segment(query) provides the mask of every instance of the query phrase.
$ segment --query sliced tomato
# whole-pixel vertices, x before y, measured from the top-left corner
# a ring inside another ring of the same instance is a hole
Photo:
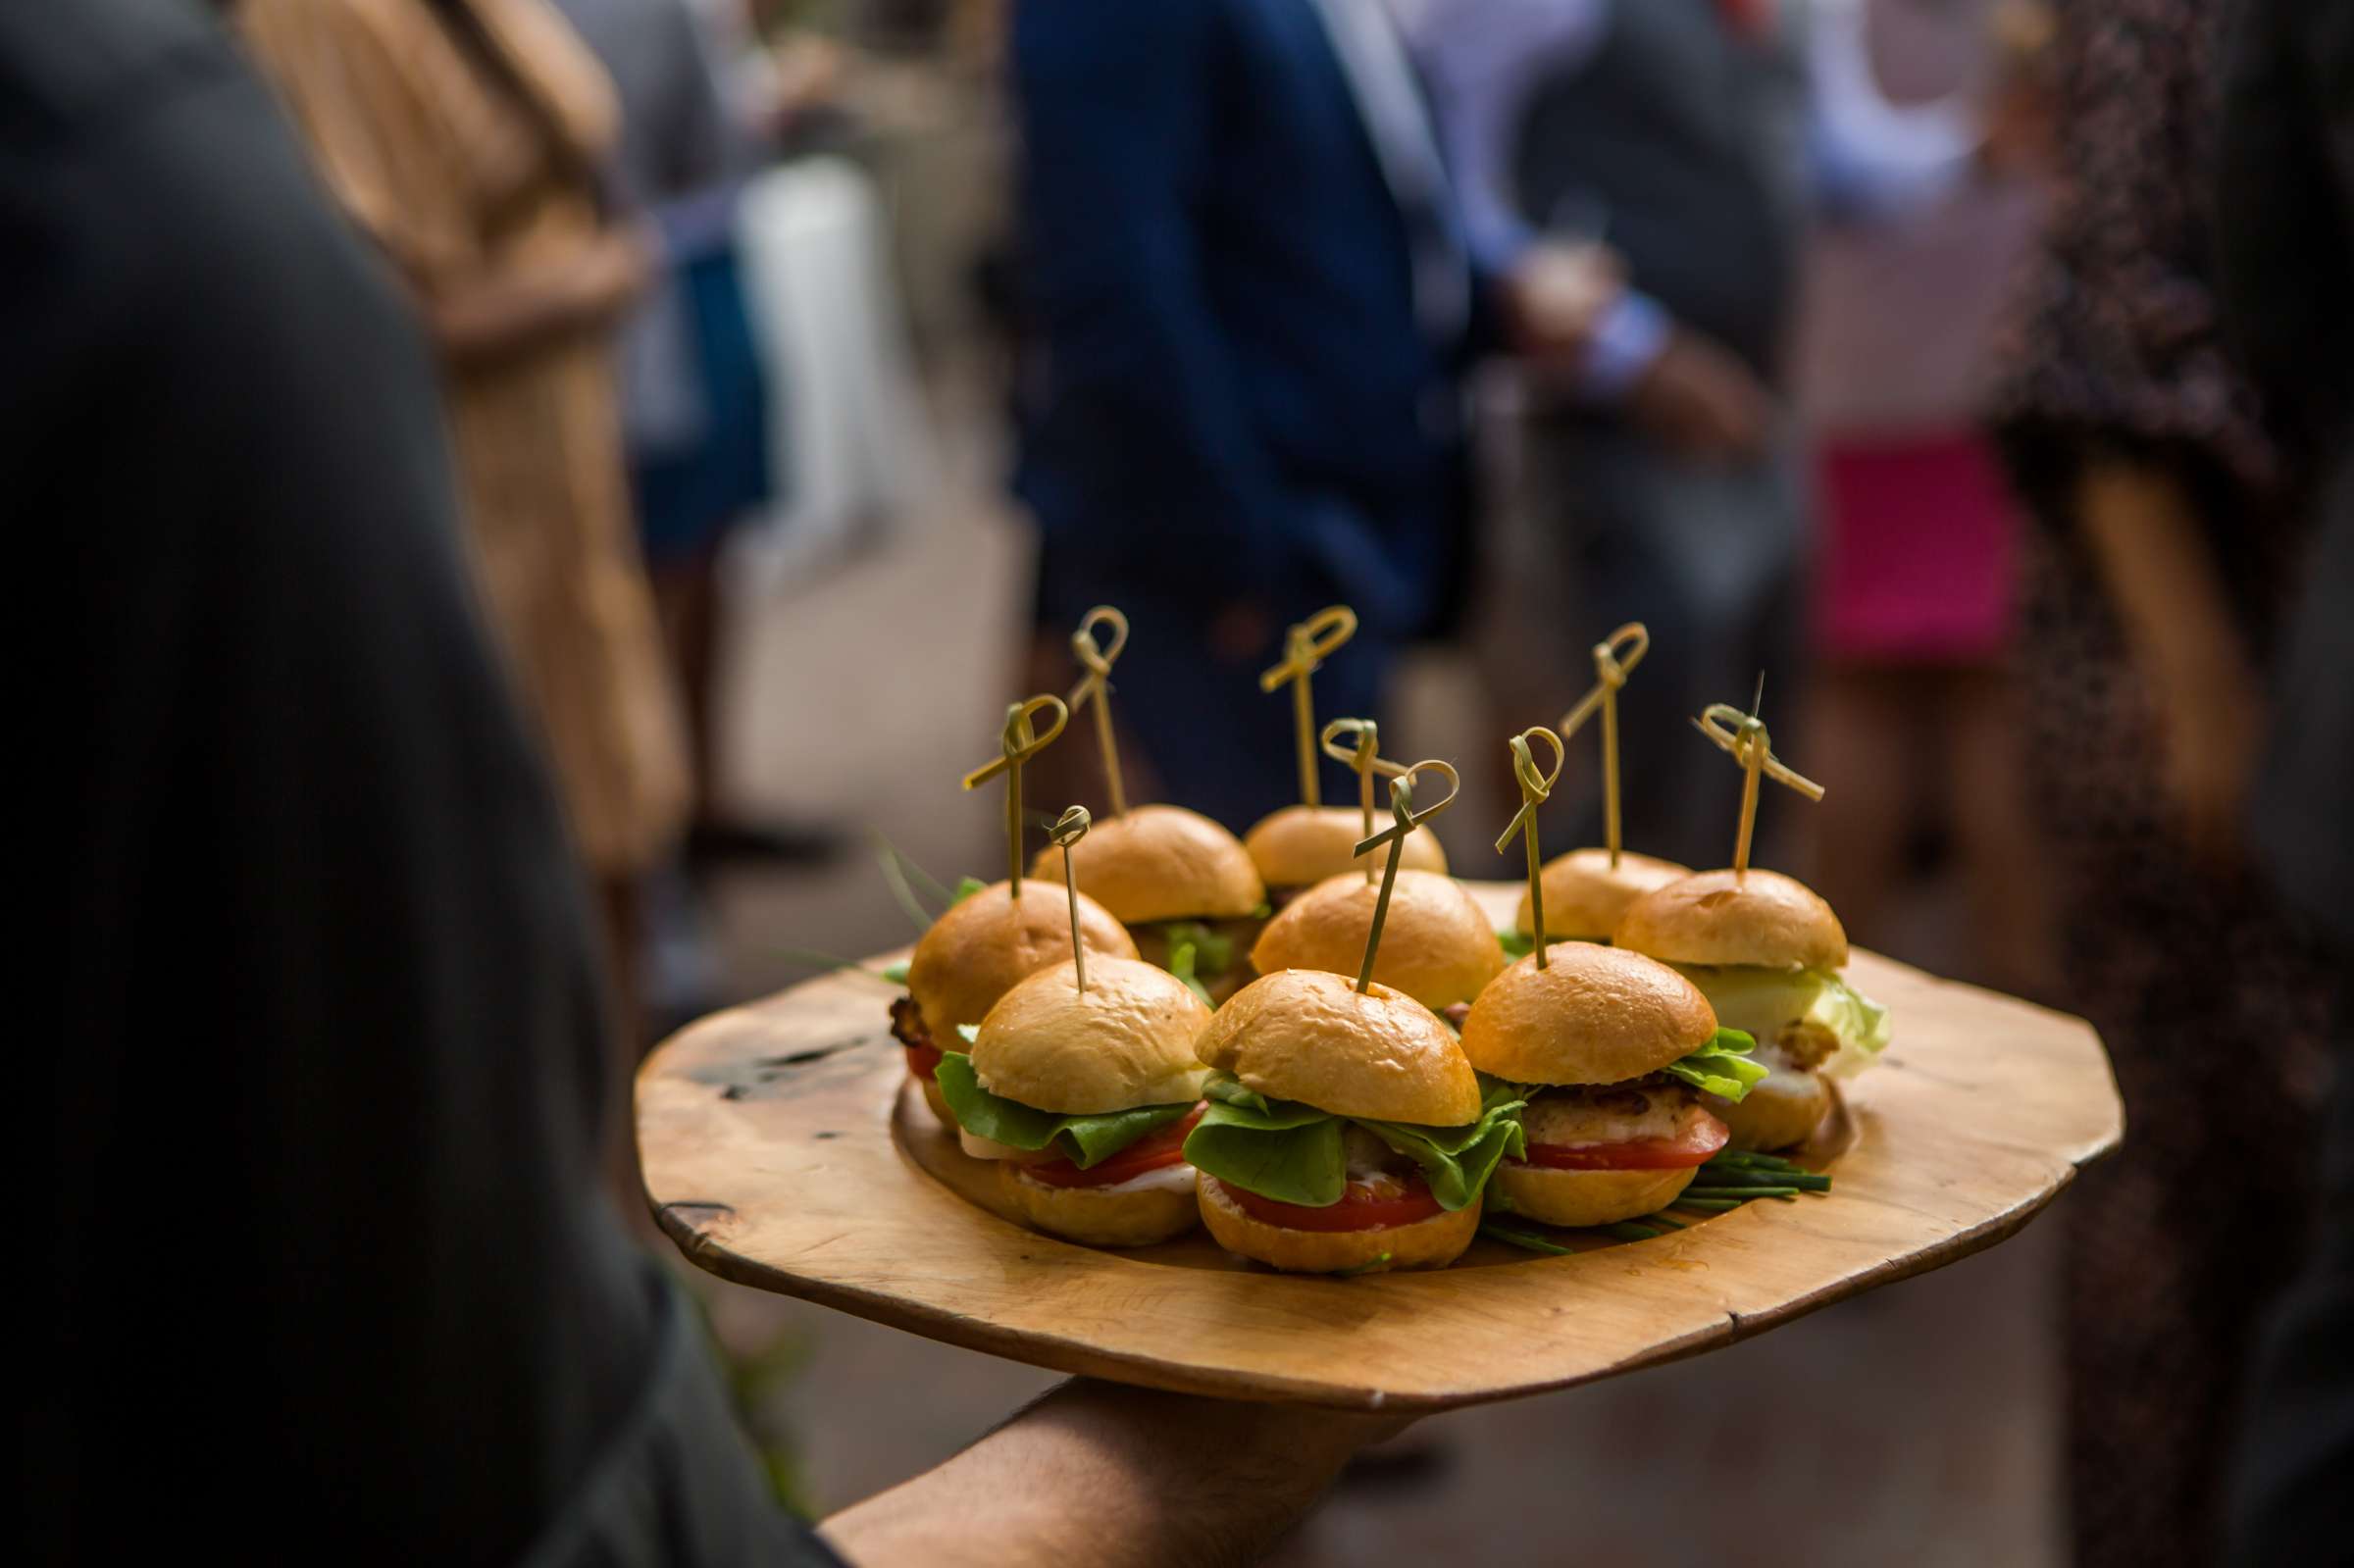
[[[1183,1162],[1182,1144],[1206,1108],[1198,1104],[1187,1116],[1154,1131],[1093,1167],[1082,1169],[1072,1160],[1059,1157],[1023,1161],[1023,1171],[1046,1185],[1070,1188],[1110,1186]]]
[[[905,1050],[908,1070],[913,1076],[930,1081],[936,1077],[937,1069],[943,1058],[943,1050],[931,1045],[906,1045]]]
[[[1324,1207],[1297,1205],[1270,1199],[1221,1181],[1217,1185],[1245,1213],[1263,1223],[1293,1230],[1322,1232],[1355,1232],[1404,1226],[1431,1218],[1443,1211],[1418,1172],[1410,1175],[1383,1176],[1371,1184],[1350,1183],[1338,1202]]]
[[[1607,1143],[1568,1145],[1528,1142],[1523,1164],[1551,1169],[1583,1170],[1680,1169],[1702,1165],[1729,1141],[1729,1129],[1721,1120],[1704,1112],[1678,1137],[1631,1139]]]

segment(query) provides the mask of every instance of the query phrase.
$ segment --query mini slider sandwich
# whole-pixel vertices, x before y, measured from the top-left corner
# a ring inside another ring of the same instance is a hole
[[[1456,881],[1441,874],[1404,869],[1397,873],[1372,978],[1439,1013],[1469,1003],[1504,967],[1505,959],[1488,917]],[[1381,887],[1357,874],[1345,874],[1328,879],[1283,908],[1268,924],[1251,953],[1252,963],[1262,976],[1285,970],[1319,970],[1354,976],[1365,950]]]
[[[934,1077],[946,1043],[954,1044],[959,1029],[978,1024],[1009,989],[1030,975],[1070,957],[1073,936],[1062,890],[1049,885],[1031,887],[1020,900],[1011,896],[1010,883],[1000,882],[972,892],[942,914],[916,943],[907,970],[908,993],[892,1002],[892,1034],[905,1046],[909,1073],[944,1125],[952,1121]],[[1107,958],[1136,959],[1138,951],[1122,925],[1093,899],[1079,898],[1079,936],[1089,953]]]
[[[1355,810],[1311,804],[1285,807],[1260,820],[1244,839],[1268,889],[1271,906],[1279,912],[1294,898],[1333,877],[1353,872],[1367,880],[1380,876],[1400,842],[1399,865],[1404,870],[1444,874],[1449,868],[1443,847],[1429,828],[1417,826],[1403,838],[1359,854],[1359,844],[1373,835],[1374,777],[1398,777],[1405,771],[1400,765],[1380,759],[1378,728],[1371,720],[1337,718],[1324,727],[1319,741],[1323,753],[1356,772],[1361,804]],[[1303,773],[1303,786],[1313,783],[1313,774]]]
[[[1202,1060],[1216,1072],[1206,1087],[1207,1110],[1185,1143],[1185,1155],[1201,1172],[1199,1212],[1214,1238],[1230,1251],[1289,1271],[1349,1274],[1447,1265],[1462,1252],[1478,1230],[1482,1191],[1499,1161],[1520,1148],[1516,1098],[1502,1086],[1482,1086],[1450,1028],[1412,998],[1377,983],[1361,993],[1338,974],[1292,969],[1255,980],[1217,1011],[1198,1044]]]
[[[1357,856],[1355,846],[1368,834],[1357,808],[1295,805],[1276,811],[1252,828],[1243,840],[1267,889],[1269,903],[1279,912],[1297,897],[1331,878],[1353,873],[1361,881],[1368,864],[1377,876],[1390,853],[1387,845],[1376,855]],[[1444,875],[1449,862],[1436,835],[1426,827],[1417,829],[1404,840],[1402,870]]]
[[[1104,1246],[1138,1246],[1165,1240],[1192,1229],[1197,1221],[1194,1175],[1181,1147],[1202,1113],[1198,1103],[1207,1072],[1196,1056],[1195,1041],[1211,1015],[1186,985],[1165,971],[1134,959],[1095,958],[1086,963],[1084,989],[1075,964],[1066,961],[1033,975],[1007,991],[974,1030],[970,1053],[945,1053],[937,1077],[968,1155],[997,1161],[1001,1194],[1028,1225],[1065,1239]]]
[[[1609,942],[1624,909],[1642,894],[1691,874],[1688,867],[1622,850],[1614,867],[1608,848],[1592,847],[1571,850],[1545,863],[1540,872],[1546,941]],[[1514,926],[1518,936],[1533,942],[1536,937],[1532,896],[1523,891]]]
[[[1463,1053],[1478,1071],[1523,1086],[1525,1148],[1495,1174],[1495,1205],[1551,1225],[1576,1227],[1608,1225],[1657,1212],[1673,1201],[1728,1139],[1728,1128],[1700,1101],[1704,1089],[1736,1101],[1764,1072],[1746,1058],[1752,1041],[1719,1026],[1705,997],[1671,969],[1648,958],[1590,943],[1562,943],[1515,962],[1472,1006],[1462,1033]]]
[[[1233,992],[1250,977],[1240,961],[1267,915],[1265,888],[1248,851],[1228,831],[1205,816],[1176,806],[1151,803],[1095,822],[1076,872],[1080,890],[1125,925],[1143,958],[1199,983],[1213,1002]],[[1030,875],[1041,880],[1061,881],[1064,850],[1050,845],[1036,857]]]
[[[1868,1064],[1890,1039],[1889,1012],[1847,985],[1839,972],[1849,960],[1849,944],[1841,923],[1826,901],[1793,878],[1755,868],[1712,871],[1680,880],[1645,895],[1627,908],[1613,936],[1618,946],[1662,960],[1675,968],[1705,994],[1721,1022],[1756,1037],[1758,1061],[1770,1071],[1740,1102],[1714,1108],[1730,1125],[1734,1148],[1779,1150],[1805,1141],[1830,1108],[1832,1092],[1824,1075],[1847,1076]]]

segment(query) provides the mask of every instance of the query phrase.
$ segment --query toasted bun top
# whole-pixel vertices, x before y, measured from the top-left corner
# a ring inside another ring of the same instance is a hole
[[[1378,981],[1361,996],[1349,979],[1322,971],[1289,970],[1262,977],[1236,994],[1217,1011],[1197,1045],[1203,1061],[1269,1097],[1301,1101],[1334,1114],[1437,1126],[1461,1126],[1476,1119],[1482,1103],[1477,1080],[1453,1032],[1430,1010]]]
[[[1218,919],[1251,915],[1265,899],[1265,888],[1247,850],[1227,830],[1203,815],[1175,806],[1155,804],[1134,807],[1122,816],[1098,819],[1080,845],[1076,864],[1078,886],[1123,922],[1134,924],[1191,917]],[[1062,880],[1063,850],[1051,844],[1037,857],[1031,875],[1058,883]]]
[[[1472,998],[1504,968],[1504,955],[1486,914],[1457,883],[1442,874],[1402,869],[1397,876],[1372,977],[1436,1011]],[[1379,892],[1379,883],[1366,883],[1361,873],[1345,873],[1322,882],[1285,907],[1264,929],[1250,957],[1261,975],[1288,969],[1330,971],[1354,979],[1359,968]]]
[[[1580,848],[1559,856],[1542,866],[1541,882],[1547,936],[1552,940],[1608,940],[1627,905],[1644,893],[1691,874],[1688,867],[1622,850],[1617,867],[1612,868],[1607,848]],[[1516,930],[1523,936],[1535,936],[1531,898],[1523,891],[1516,919]]]
[[[1622,949],[1582,942],[1562,942],[1546,948],[1547,967],[1539,969],[1534,952],[1514,963],[1487,986],[1472,1005],[1462,1031],[1462,1051],[1475,1068],[1515,1083],[1559,1085],[1612,1084],[1652,1073],[1710,1040],[1718,1023],[1703,992],[1666,964]]]
[[[1691,876],[1645,894],[1626,909],[1612,935],[1615,944],[1676,964],[1740,965],[1836,970],[1847,964],[1850,944],[1831,906],[1804,885],[1779,873],[1754,869],[1743,873],[1720,869]]]
[[[1348,808],[1296,805],[1276,811],[1251,829],[1244,842],[1266,885],[1280,887],[1306,886],[1352,870],[1361,873],[1365,861],[1374,861],[1376,872],[1388,857],[1388,845],[1380,855],[1356,856],[1355,845],[1364,837],[1361,811]],[[1444,873],[1448,869],[1445,853],[1434,834],[1426,827],[1417,827],[1405,840],[1401,869]],[[1386,820],[1377,816],[1376,831],[1390,826]]]
[[[1008,990],[982,1020],[970,1053],[976,1077],[989,1091],[1039,1109],[1065,1114],[1097,1114],[1198,1099],[1207,1073],[1196,1055],[1196,1040],[1212,1014],[1182,982],[1162,969],[1132,959],[1101,958],[1087,963],[1087,990],[1078,990],[1075,965],[1065,961],[1035,973]]]
[[[1010,897],[1009,883],[997,883],[962,899],[941,916],[916,943],[909,965],[908,987],[935,1038],[952,1046],[949,1034],[957,1025],[977,1024],[1011,986],[1040,969],[1071,955],[1068,902],[1060,886],[1031,882],[1018,902]],[[1079,902],[1081,937],[1089,953],[1135,960],[1139,952],[1124,927],[1105,909],[1082,893]]]

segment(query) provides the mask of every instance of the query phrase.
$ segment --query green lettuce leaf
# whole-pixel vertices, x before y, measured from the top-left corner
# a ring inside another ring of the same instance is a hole
[[[1516,1087],[1481,1075],[1482,1103],[1481,1115],[1467,1126],[1447,1128],[1359,1119],[1356,1123],[1373,1133],[1394,1150],[1416,1161],[1440,1205],[1451,1213],[1461,1209],[1477,1198],[1499,1162],[1507,1156],[1519,1157],[1525,1153],[1525,1138],[1518,1115],[1527,1099]]]
[[[1514,930],[1499,930],[1496,935],[1500,946],[1508,958],[1515,960],[1532,952],[1536,944],[1533,936],[1523,935]]]
[[[1236,943],[1231,936],[1224,935],[1198,921],[1167,922],[1163,927],[1174,965],[1175,950],[1186,945],[1193,946],[1195,972],[1205,979],[1215,979],[1227,973],[1234,963]]]
[[[908,964],[904,960],[886,967],[881,973],[883,979],[897,985],[905,985],[908,977]]]
[[[1276,1201],[1322,1207],[1339,1201],[1347,1185],[1341,1120],[1308,1105],[1268,1099],[1221,1074],[1211,1079],[1206,1088],[1207,1110],[1185,1141],[1184,1156],[1200,1170]]]
[[[946,1052],[937,1071],[938,1086],[960,1126],[975,1136],[1027,1151],[1040,1151],[1050,1145],[1083,1169],[1091,1168],[1152,1132],[1184,1117],[1192,1108],[1190,1103],[1161,1104],[1098,1115],[1069,1115],[1048,1112],[992,1093],[981,1087],[967,1053]]]
[[[1170,949],[1168,960],[1168,971],[1183,983],[1203,1005],[1215,1009],[1217,1003],[1197,976],[1198,952],[1193,942],[1180,942]]]
[[[1889,1043],[1892,1034],[1889,1010],[1849,986],[1841,976],[1824,975],[1824,984],[1812,1014],[1825,1023],[1841,1042],[1841,1049],[1821,1070],[1844,1078],[1868,1065]]]
[[[1753,1037],[1741,1031],[1720,1027],[1708,1044],[1662,1069],[1705,1091],[1734,1102],[1744,1099],[1751,1087],[1768,1075],[1768,1067],[1750,1058],[1756,1042]]]
[[[1840,1041],[1839,1048],[1820,1070],[1835,1076],[1847,1077],[1868,1065],[1889,1042],[1891,1032],[1888,1010],[1853,988],[1836,973],[1818,970],[1779,970],[1751,966],[1674,965],[1707,995],[1722,1026],[1770,1041],[1790,1023],[1818,1023]]]
[[[1206,1090],[1209,1108],[1185,1144],[1186,1157],[1201,1170],[1276,1201],[1322,1207],[1340,1201],[1347,1182],[1341,1119],[1297,1102],[1270,1100],[1223,1075],[1212,1079]],[[1420,1167],[1435,1197],[1446,1211],[1458,1211],[1477,1198],[1501,1159],[1524,1152],[1524,1138],[1517,1115],[1525,1102],[1513,1086],[1484,1081],[1481,1116],[1466,1126],[1444,1128],[1351,1118]]]
[[[985,890],[990,885],[983,881],[967,874],[959,879],[949,902],[951,907],[976,893]]]

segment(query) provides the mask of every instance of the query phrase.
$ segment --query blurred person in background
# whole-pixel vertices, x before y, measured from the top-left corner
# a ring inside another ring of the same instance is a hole
[[[2212,270],[2216,60],[2223,7],[2198,0],[2073,0],[2053,7],[2053,207],[2010,329],[2009,365],[1997,402],[2007,459],[2033,520],[2021,642],[2032,799],[2048,839],[2069,1004],[2091,1018],[2111,1050],[2129,1128],[2123,1152],[2084,1178],[2066,1217],[2065,1334],[2072,1524],[2078,1562],[2147,1565],[2211,1562],[2221,1553],[2228,1446],[2260,1323],[2303,1255],[2314,1206],[2316,1088],[2331,978],[2310,934],[2249,863],[2240,829],[2268,708],[2261,673],[2274,656],[2300,548],[2296,510],[2277,486],[2284,468],[2223,336]]]
[[[2248,1567],[2309,1560],[2317,1543],[2354,1540],[2354,4],[2281,0],[2239,0],[2225,57],[2216,190],[2222,296],[2235,348],[2259,389],[2283,451],[2288,503],[2309,513],[2317,531],[2282,648],[2272,739],[2250,813],[2252,846],[2286,896],[2328,934],[2336,979],[2329,1092],[2322,1146],[2321,1228],[2311,1265],[2279,1301],[2261,1342],[2231,1495],[2232,1562]]]
[[[833,834],[783,822],[749,822],[730,815],[722,799],[715,714],[722,602],[719,563],[730,531],[773,499],[770,393],[740,271],[735,228],[742,186],[753,164],[754,148],[724,97],[708,25],[685,0],[557,0],[558,8],[610,73],[621,110],[612,162],[614,198],[643,221],[659,249],[647,289],[623,325],[619,348],[622,422],[641,544],[657,613],[683,702],[692,761],[692,808],[684,845],[690,870],[704,874],[734,860],[795,863],[821,859],[840,845]],[[716,1004],[722,989],[700,904],[701,876],[686,883],[666,872],[648,885],[647,1008],[658,1019],[689,1019]]]
[[[1962,940],[1934,966],[2016,993],[2048,994],[2050,934],[2038,910],[2038,848],[2026,812],[2010,653],[2020,527],[1996,451],[1980,427],[1992,369],[1986,343],[2039,218],[2036,182],[1987,164],[1983,177],[1959,182],[1939,201],[1887,217],[1863,214],[1820,225],[1810,236],[1793,378],[1800,416],[1812,442],[1819,532],[1809,577],[1815,675],[1804,717],[1818,776],[1837,779],[1836,820],[1812,819],[1817,885],[1858,938],[1886,951],[1907,951],[1890,923],[1926,848],[1942,845],[1964,892]],[[1904,101],[1959,91],[1999,106],[2015,102],[2008,44],[1998,41],[1994,3],[1878,0],[1867,8],[1832,8],[1819,14],[1817,59],[1833,52],[1843,75],[1868,73]]]
[[[0,493],[53,544],[65,600],[52,788],[64,841],[41,875],[63,960],[27,1088],[30,1185],[46,1211],[29,1233],[20,1534],[32,1563],[118,1563],[210,1540],[261,1560],[641,1565],[999,1564],[1177,1568],[1251,1560],[1303,1513],[1352,1451],[1398,1421],[1066,1383],[944,1465],[808,1529],[786,1519],[732,1424],[701,1330],[667,1273],[630,1244],[599,1189],[596,1128],[622,1106],[586,886],[546,767],[476,590],[431,344],[378,256],[336,217],[268,94],[196,0],[83,0],[70,7],[0,6]],[[137,1460],[145,1431],[197,1425],[164,1464]]]
[[[656,254],[641,228],[612,222],[604,170],[617,132],[612,86],[592,56],[545,0],[237,0],[232,8],[254,53],[288,104],[327,183],[397,268],[436,347],[478,580],[557,773],[575,839],[601,891],[611,979],[628,1018],[636,1018],[640,880],[674,844],[688,813],[690,781],[676,703],[633,527],[613,363],[613,330],[646,287]]]
[[[1689,719],[1709,703],[1745,697],[1759,672],[1795,673],[1801,652],[1800,575],[1806,531],[1802,449],[1785,400],[1785,362],[1810,202],[1882,215],[1941,196],[1968,172],[1976,134],[1969,117],[1946,104],[1895,111],[1849,53],[1809,60],[1808,9],[1771,0],[1421,0],[1413,28],[1451,161],[1463,184],[1475,248],[1496,267],[1537,242],[1606,244],[1624,261],[1627,286],[1601,318],[1577,374],[1535,386],[1544,405],[1529,456],[1536,524],[1559,557],[1561,660],[1582,673],[1589,643],[1621,620],[1644,620],[1654,638],[1641,676],[1647,698],[1621,714],[1628,842],[1644,851],[1701,866],[1721,863],[1728,848],[1721,782],[1694,761]]]
[[[1404,41],[1381,0],[1027,0],[1014,8],[1011,54],[1020,124],[1021,267],[1036,339],[1018,399],[1024,437],[1016,485],[1041,529],[1039,621],[1066,632],[1092,604],[1110,601],[1128,612],[1135,634],[1117,668],[1123,716],[1162,792],[1239,829],[1295,797],[1291,705],[1256,691],[1257,673],[1280,658],[1283,627],[1337,599],[1356,608],[1360,630],[1316,678],[1317,713],[1377,716],[1395,654],[1453,608],[1463,575],[1465,476],[1459,375],[1470,353],[1499,336],[1540,357],[1574,355],[1608,287],[1607,269],[1537,250],[1499,274],[1471,256]]]

